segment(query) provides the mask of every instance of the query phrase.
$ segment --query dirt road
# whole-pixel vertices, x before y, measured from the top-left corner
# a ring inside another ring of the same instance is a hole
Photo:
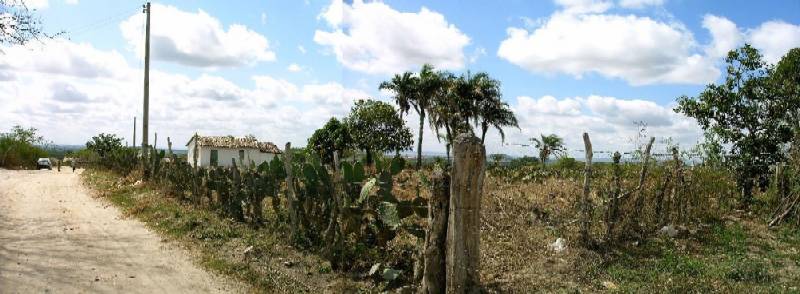
[[[80,185],[78,172],[65,169],[60,172],[52,171],[18,171],[0,170],[0,293],[99,293],[201,293],[240,292],[239,287],[206,272],[194,265],[186,251],[172,247],[137,221],[123,218],[117,209],[101,200],[92,198],[87,190]]]

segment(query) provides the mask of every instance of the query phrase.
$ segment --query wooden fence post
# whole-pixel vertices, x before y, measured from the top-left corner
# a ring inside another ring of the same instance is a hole
[[[618,220],[619,210],[619,199],[621,192],[620,182],[621,172],[620,163],[621,155],[619,152],[615,152],[612,157],[613,163],[613,190],[607,217],[607,227],[606,240],[610,241],[614,240],[613,235],[613,231],[616,224]]]
[[[636,201],[635,199],[634,220],[637,231],[641,232],[642,226],[642,220],[641,220],[645,198],[644,190],[645,192],[644,184],[646,177],[649,165],[649,160],[651,155],[651,151],[653,143],[654,143],[655,137],[651,137],[648,143],[645,148],[642,165],[639,177],[637,196]]]
[[[283,161],[286,174],[287,196],[289,211],[291,237],[292,241],[296,240],[299,237],[298,232],[299,221],[298,220],[298,204],[295,193],[292,160],[291,143],[287,142],[284,149]]]
[[[672,187],[670,203],[676,215],[673,220],[675,222],[679,222],[683,220],[685,216],[686,203],[685,199],[679,199],[686,196],[679,192],[683,185],[683,178],[682,163],[679,156],[679,152],[677,147],[672,148],[672,155],[674,163],[674,176],[675,182]]]
[[[485,148],[476,136],[461,133],[454,142],[450,194],[450,203],[447,232],[446,265],[446,293],[456,293],[479,292],[480,288],[479,266],[480,254],[479,250],[480,236],[480,212],[486,159]]]
[[[429,220],[424,247],[424,265],[421,289],[419,293],[432,294],[444,293],[446,289],[446,246],[450,193],[450,177],[443,169],[436,169],[431,177],[432,189],[432,194],[428,204],[428,214]]]
[[[592,174],[592,160],[593,156],[592,145],[588,133],[583,133],[583,139],[585,147],[585,164],[584,177],[583,192],[580,205],[581,211],[581,221],[580,234],[582,243],[586,246],[589,246],[591,242],[589,235],[589,229],[591,218],[591,211],[589,203],[590,186]]]

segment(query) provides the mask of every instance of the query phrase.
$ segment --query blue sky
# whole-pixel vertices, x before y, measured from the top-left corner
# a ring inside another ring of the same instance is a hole
[[[305,139],[330,116],[343,117],[353,100],[371,97],[388,101],[391,94],[378,92],[377,85],[399,71],[416,70],[421,63],[429,62],[454,72],[485,71],[502,82],[504,97],[521,120],[520,129],[508,129],[505,145],[493,131],[487,143],[488,151],[520,155],[534,153],[529,147],[516,146],[541,133],[555,133],[564,137],[571,150],[579,149],[580,132],[588,131],[602,148],[625,150],[636,148],[636,121],[646,121],[650,135],[689,147],[698,140],[700,132],[692,120],[670,112],[676,96],[699,94],[705,84],[723,79],[723,53],[748,41],[761,50],[771,63],[789,49],[800,45],[800,1],[577,0],[535,1],[309,1],[157,1],[153,9],[153,104],[151,129],[182,143],[195,132],[214,135],[251,133],[264,140],[305,145]],[[55,143],[80,144],[98,132],[116,133],[131,141],[133,115],[141,117],[141,3],[137,1],[41,0],[28,2],[38,10],[48,31],[65,30],[67,38],[21,48],[8,46],[0,57],[0,89],[0,130],[18,124],[34,126]],[[436,153],[444,149],[427,129],[424,150]],[[417,117],[411,114],[408,125],[415,129]]]

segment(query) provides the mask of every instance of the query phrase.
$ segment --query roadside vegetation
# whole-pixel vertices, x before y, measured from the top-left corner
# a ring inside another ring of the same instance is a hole
[[[11,169],[28,169],[35,168],[37,163],[38,158],[48,157],[48,153],[41,147],[45,142],[44,138],[37,134],[38,129],[32,128],[26,128],[16,125],[8,133],[0,133],[0,167]]]
[[[697,97],[681,97],[676,111],[697,119],[706,132],[705,141],[690,149],[640,133],[636,150],[592,150],[590,134],[583,133],[586,155],[582,160],[566,157],[563,136],[581,136],[577,134],[550,134],[531,139],[533,157],[511,159],[499,153],[486,158],[486,179],[481,178],[480,223],[473,228],[480,237],[480,285],[488,292],[620,291],[625,292],[796,292],[800,283],[800,168],[800,70],[800,49],[791,50],[776,66],[765,64],[756,50],[746,46],[728,54],[728,77],[722,85],[710,85]],[[451,171],[453,145],[457,136],[472,135],[478,143],[487,131],[518,125],[500,98],[499,82],[484,73],[458,75],[424,66],[419,72],[399,74],[379,87],[393,92],[395,105],[371,100],[359,101],[344,120],[333,118],[313,134],[305,149],[287,145],[282,155],[260,165],[196,168],[167,150],[150,149],[148,157],[140,158],[136,149],[123,147],[115,136],[101,134],[86,144],[99,168],[86,173],[85,180],[102,195],[162,233],[199,249],[203,265],[249,282],[257,290],[266,292],[329,291],[413,291],[421,284],[426,292],[423,264],[432,253],[425,249],[432,235],[430,216],[441,174]],[[447,148],[447,157],[428,164],[407,164],[397,153],[413,148],[413,140],[401,117],[412,109],[420,115],[420,129],[427,123]],[[594,153],[610,154],[610,162],[592,162]],[[701,157],[700,163],[690,164],[689,157]]]

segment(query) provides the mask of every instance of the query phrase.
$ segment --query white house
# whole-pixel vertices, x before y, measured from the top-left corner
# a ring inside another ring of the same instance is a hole
[[[258,165],[264,162],[269,162],[278,154],[282,153],[280,149],[274,144],[270,142],[260,142],[252,135],[241,138],[230,136],[200,136],[195,134],[186,145],[188,150],[187,159],[190,165],[194,166],[195,162],[195,153],[197,153],[196,164],[201,167],[217,166],[224,167],[230,167],[235,160],[237,166],[248,166],[252,163]]]

